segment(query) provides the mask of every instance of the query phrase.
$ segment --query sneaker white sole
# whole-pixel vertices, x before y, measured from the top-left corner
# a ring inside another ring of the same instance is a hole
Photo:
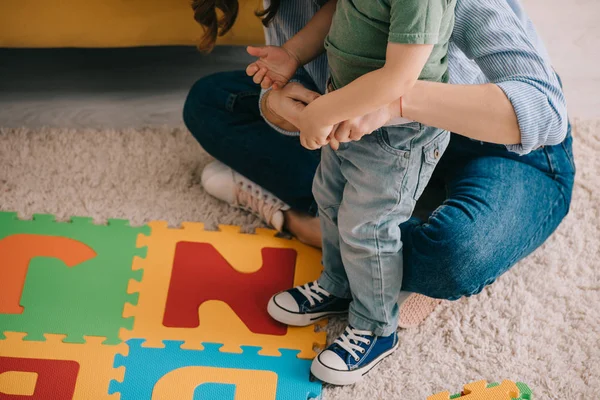
[[[343,371],[330,368],[322,364],[319,360],[319,356],[315,359],[313,361],[311,365],[311,371],[312,375],[323,382],[339,386],[355,384],[361,381],[367,373],[368,373],[387,357],[397,350],[399,343],[399,341],[393,348],[383,353],[367,366],[351,371]]]
[[[292,326],[308,326],[326,318],[333,316],[347,314],[348,311],[336,312],[325,312],[309,314],[291,312],[283,309],[276,304],[273,297],[269,301],[267,308],[268,313],[272,318],[281,323]]]

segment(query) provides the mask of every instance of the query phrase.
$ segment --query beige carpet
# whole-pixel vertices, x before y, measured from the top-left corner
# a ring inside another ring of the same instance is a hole
[[[457,393],[464,383],[481,379],[493,380],[512,379],[528,383],[534,391],[536,399],[600,399],[600,177],[600,122],[577,121],[575,146],[578,174],[571,213],[553,237],[540,249],[476,297],[443,304],[422,328],[400,332],[401,348],[363,383],[354,387],[325,389],[324,399],[424,399],[433,393],[447,389]],[[108,218],[125,218],[138,225],[154,219],[167,219],[174,227],[183,221],[202,221],[213,226],[218,223],[240,224],[250,228],[259,224],[255,219],[206,195],[200,184],[201,169],[210,159],[183,129],[149,129],[120,131],[0,130],[0,210],[18,211],[21,217],[28,218],[33,213],[53,213],[63,220],[72,215],[92,216],[100,222]],[[339,330],[338,322],[330,329]]]

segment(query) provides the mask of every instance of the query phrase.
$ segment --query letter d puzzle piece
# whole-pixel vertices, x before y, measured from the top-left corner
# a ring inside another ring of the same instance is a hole
[[[210,390],[212,400],[231,400],[231,385],[236,385],[236,400],[296,400],[319,399],[321,392],[321,384],[309,381],[310,360],[299,359],[296,351],[280,349],[281,356],[263,356],[258,354],[259,348],[242,346],[242,354],[220,352],[221,344],[203,343],[204,350],[189,350],[179,348],[183,342],[165,341],[165,347],[156,349],[142,347],[143,340],[133,339],[128,341],[129,351],[127,356],[116,355],[115,360],[115,367],[126,367],[124,382],[112,381],[109,393],[119,392],[121,400],[151,399],[156,400],[191,400],[194,393],[205,393]]]

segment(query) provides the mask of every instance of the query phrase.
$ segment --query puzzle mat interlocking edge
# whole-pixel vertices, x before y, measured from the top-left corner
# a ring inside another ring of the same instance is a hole
[[[297,242],[276,237],[274,231],[258,229],[255,235],[241,234],[237,227],[221,226],[219,231],[207,231],[199,223],[184,223],[181,228],[170,229],[165,222],[156,221],[140,227],[132,227],[124,220],[110,220],[104,225],[94,224],[90,218],[74,217],[68,222],[56,222],[52,215],[36,215],[30,220],[20,220],[15,213],[0,213],[0,394],[3,399],[61,400],[66,399],[264,399],[287,400],[320,398],[321,386],[308,380],[309,365],[315,349],[324,346],[326,333],[315,331],[315,327],[287,328],[273,322],[265,313],[267,297],[279,290],[314,279],[319,275],[320,253]],[[476,400],[532,399],[531,392],[525,384],[508,381],[488,385],[481,381],[465,385],[463,392],[452,396],[447,391],[430,396],[429,400],[462,398]]]
[[[320,272],[320,252],[297,241],[276,237],[274,230],[257,229],[256,234],[241,234],[238,227],[220,226],[218,231],[207,231],[200,223],[183,223],[180,228],[169,228],[165,222],[157,221],[138,227],[130,227],[127,221],[111,219],[105,224],[94,224],[91,218],[73,217],[69,222],[57,222],[53,216],[37,214],[30,220],[19,219],[16,213],[0,213],[0,391],[1,397],[59,400],[68,399],[228,399],[303,400],[321,397],[321,384],[309,380],[310,360],[325,343],[326,333],[313,326],[298,328],[281,326],[267,316],[266,303],[272,294],[289,287],[316,279]]]

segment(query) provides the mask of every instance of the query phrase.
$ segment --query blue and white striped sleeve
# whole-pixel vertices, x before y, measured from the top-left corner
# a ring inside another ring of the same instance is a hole
[[[536,47],[531,37],[505,0],[465,0],[457,2],[455,28],[452,39],[465,54],[476,62],[489,82],[497,84],[501,88],[513,105],[521,132],[521,144],[506,146],[509,150],[521,154],[526,154],[541,146],[560,144],[567,134],[568,120],[566,102],[558,77],[548,61]]]
[[[281,46],[303,28],[306,24],[314,15],[319,8],[313,1],[295,0],[290,1],[282,1],[278,12],[268,26],[264,28],[266,44],[274,46]],[[313,79],[306,70],[307,66],[300,68],[290,82],[299,82],[309,89],[318,92],[318,88]],[[275,130],[280,133],[291,136],[299,136],[300,132],[291,132],[280,128],[273,124],[264,117],[261,106],[263,97],[270,89],[261,89],[259,101],[259,107],[261,114],[267,123]],[[266,9],[269,5],[269,0],[264,0],[264,6]],[[323,66],[324,74],[326,70],[326,62]]]

